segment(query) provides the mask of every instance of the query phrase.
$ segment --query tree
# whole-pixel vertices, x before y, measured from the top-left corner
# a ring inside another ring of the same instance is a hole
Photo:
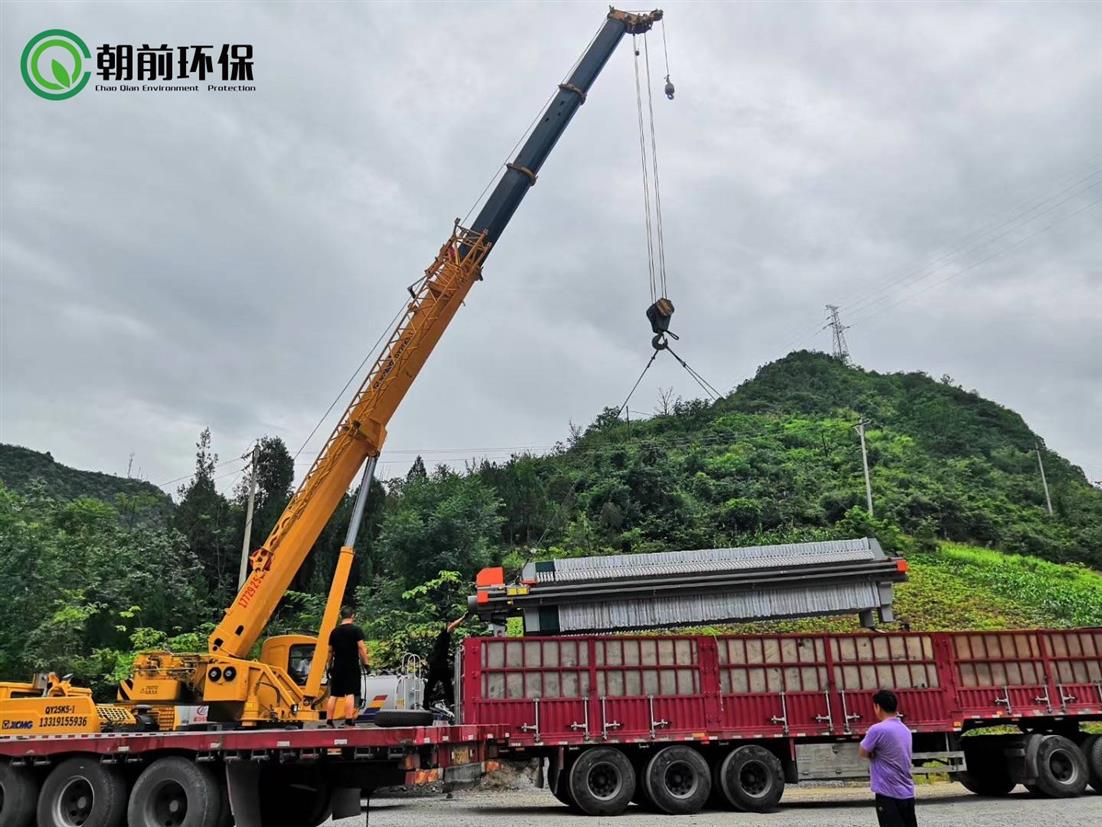
[[[209,591],[218,606],[228,602],[236,585],[240,550],[233,547],[233,538],[241,536],[230,521],[230,507],[228,502],[217,490],[214,480],[214,471],[219,459],[212,449],[210,428],[204,428],[196,445],[196,457],[195,474],[188,483],[179,487],[178,494],[181,499],[173,518],[173,525],[186,539],[188,547],[199,563]]]
[[[256,456],[256,490],[252,533],[254,546],[259,546],[270,533],[284,510],[291,497],[294,478],[294,461],[281,437],[264,436],[257,441],[258,448]],[[247,471],[234,489],[235,505],[243,511],[246,506],[249,490],[249,479]],[[238,541],[242,539],[243,520],[238,520],[241,529],[236,533]]]
[[[654,410],[656,415],[661,416],[669,416],[673,411],[675,404],[680,401],[679,397],[675,402],[673,395],[673,387],[659,387],[658,392],[658,402]]]
[[[499,512],[502,504],[492,489],[473,476],[463,477],[441,466],[427,479],[410,481],[404,484],[393,506],[384,516],[379,537],[380,555],[389,571],[395,573],[408,588],[429,580],[439,572],[446,570],[458,571],[464,578],[472,578],[477,570],[490,562],[501,519]]]
[[[417,455],[406,476],[407,483],[409,482],[426,479],[428,475],[426,469],[424,462],[421,456]]]

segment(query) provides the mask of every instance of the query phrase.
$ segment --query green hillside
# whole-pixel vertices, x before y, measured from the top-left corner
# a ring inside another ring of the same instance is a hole
[[[763,542],[875,534],[889,547],[902,549],[905,534],[927,549],[937,538],[1102,568],[1102,492],[1089,485],[1081,469],[1047,448],[1016,413],[952,384],[919,373],[881,374],[846,366],[824,354],[798,352],[761,368],[756,376],[713,405],[695,401],[677,404],[669,415],[625,423],[610,409],[552,457],[517,457],[502,465],[484,465],[477,476],[503,500],[501,544],[507,549],[539,542],[573,553],[700,548]],[[877,520],[867,516],[859,440],[852,426],[865,416]],[[1040,444],[1056,514],[1046,514],[1035,448]]]
[[[865,536],[907,556],[912,577],[897,590],[897,613],[913,630],[1102,625],[1102,493],[1087,482],[1081,470],[1051,451],[1016,413],[953,385],[921,374],[880,374],[846,366],[826,355],[800,352],[765,366],[730,395],[714,403],[678,402],[665,414],[626,423],[608,409],[546,456],[521,455],[460,473],[416,463],[406,478],[373,484],[349,589],[381,667],[394,666],[403,651],[427,651],[443,619],[460,615],[479,567],[502,563],[513,575],[526,560],[558,556],[684,549]],[[182,646],[199,646],[235,591],[244,513],[243,489],[228,498],[215,485],[213,437],[205,430],[197,442],[195,477],[181,489],[178,507],[148,484],[64,468],[43,454],[7,446],[0,449],[0,566],[9,600],[0,601],[0,679],[44,668],[75,672],[109,698],[113,682],[126,673],[134,650],[174,639]],[[269,631],[308,631],[316,627],[352,506],[347,496],[314,547]],[[263,438],[253,540],[267,535],[291,493],[294,461],[279,438]],[[876,517],[866,514],[860,446],[852,425],[866,418]],[[852,617],[769,624],[769,629],[853,629]],[[1046,514],[1035,449],[1040,444],[1056,514]]]
[[[900,619],[914,632],[969,629],[987,630],[1017,628],[1102,626],[1102,575],[1081,565],[1052,563],[1027,556],[1013,555],[951,543],[941,543],[936,551],[911,551],[908,556],[910,568],[908,581],[896,587],[895,608]],[[788,631],[845,631],[859,628],[855,617],[819,618],[761,624],[746,624],[739,628],[749,631],[779,630]]]
[[[167,509],[171,504],[169,496],[151,483],[93,471],[82,471],[57,463],[49,452],[44,453],[14,445],[0,444],[0,483],[12,491],[27,492],[38,486],[53,499],[69,501],[84,497],[90,497],[114,503],[117,496],[151,498]]]

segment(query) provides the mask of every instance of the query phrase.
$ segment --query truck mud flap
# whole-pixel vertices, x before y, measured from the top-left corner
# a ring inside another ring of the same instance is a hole
[[[362,811],[361,802],[361,789],[352,787],[339,787],[333,789],[331,796],[332,810],[332,816],[333,820],[360,816]]]
[[[259,783],[260,767],[257,763],[249,761],[232,761],[225,764],[228,793],[235,827],[262,827],[259,792]]]

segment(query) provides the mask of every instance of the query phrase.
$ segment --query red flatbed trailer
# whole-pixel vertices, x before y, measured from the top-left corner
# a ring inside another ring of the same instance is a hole
[[[123,822],[138,827],[156,823],[186,824],[214,827],[229,823],[227,807],[232,800],[234,821],[240,827],[267,825],[313,827],[329,816],[359,815],[362,796],[380,787],[471,783],[497,767],[495,759],[502,728],[490,725],[383,728],[236,729],[168,732],[142,732],[0,738],[0,825],[23,827],[12,810],[29,794],[45,796],[50,769],[71,763],[78,772],[105,773],[122,781],[123,813],[126,808],[126,795],[141,771],[158,761],[186,761],[204,768],[220,786],[225,800],[212,818],[183,822],[188,802],[195,809],[195,791],[184,785],[177,791],[185,809],[157,822],[130,812]],[[37,827],[67,827],[82,823],[80,811],[70,817],[47,801],[37,808]],[[22,781],[31,781],[31,790],[25,789]]]
[[[1089,780],[1102,792],[1102,744],[1079,730],[1082,722],[1102,720],[1102,629],[985,632],[546,637],[542,638],[476,638],[465,640],[460,661],[462,722],[502,724],[502,757],[542,756],[550,759],[549,782],[556,796],[595,815],[619,812],[634,795],[667,812],[692,812],[702,807],[714,782],[727,802],[740,809],[765,810],[777,804],[786,781],[861,777],[865,772],[855,746],[874,719],[871,698],[882,687],[896,692],[904,722],[914,733],[916,764],[935,762],[939,767],[915,770],[958,773],[975,792],[1005,794],[1018,782],[1055,796],[1079,794]],[[1022,734],[987,737],[965,736],[972,729],[1010,725]],[[604,769],[591,779],[596,764]]]
[[[755,812],[776,807],[786,783],[862,776],[855,745],[872,721],[871,695],[882,686],[896,690],[905,723],[913,730],[916,758],[916,772],[952,772],[977,793],[1001,796],[1018,783],[1055,797],[1081,794],[1088,781],[1102,791],[1102,741],[1081,731],[1082,722],[1102,721],[1102,629],[950,633],[604,636],[466,639],[458,656],[459,725],[402,728],[214,730],[0,738],[0,825],[21,823],[5,820],[21,797],[44,795],[38,827],[67,823],[52,817],[47,793],[51,777],[65,767],[114,780],[124,803],[130,794],[132,827],[148,823],[133,813],[138,777],[159,762],[176,762],[175,784],[184,765],[199,768],[231,801],[238,826],[312,827],[327,816],[359,813],[361,796],[382,786],[474,782],[501,760],[548,759],[550,788],[559,799],[593,815],[619,813],[634,799],[668,812],[695,812],[705,805],[713,787],[730,805]],[[967,735],[972,730],[993,726],[1016,727],[1016,734]]]

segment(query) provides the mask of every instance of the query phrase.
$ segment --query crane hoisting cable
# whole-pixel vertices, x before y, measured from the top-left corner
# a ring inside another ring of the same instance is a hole
[[[678,338],[669,328],[674,306],[668,295],[668,286],[654,115],[652,83],[647,36],[645,32],[638,36],[633,36],[633,47],[639,140],[644,196],[645,227],[651,303],[645,312],[653,333],[652,346],[657,351],[667,348],[667,337]],[[647,95],[647,109],[644,113],[640,65],[641,55]],[[673,100],[673,86],[669,81],[667,56],[666,95]],[[648,166],[647,131],[650,137],[650,162]],[[639,47],[638,38],[642,36],[642,51]],[[663,34],[663,48],[665,52],[665,38]]]
[[[723,395],[697,371],[669,347],[669,339],[679,340],[679,336],[669,329],[675,308],[668,296],[668,286],[653,104],[653,88],[649,58],[647,31],[642,31],[637,35],[633,34],[633,46],[638,127],[643,188],[648,270],[651,302],[645,313],[653,334],[651,344],[654,350],[618,411],[623,412],[648,371],[652,367],[659,352],[667,351],[714,402]],[[668,99],[673,100],[675,90],[670,78],[668,52],[663,20],[663,50],[666,71],[664,91]],[[647,106],[644,112],[640,63],[641,56],[647,95]],[[650,135],[650,162],[648,166],[647,131]],[[638,41],[642,37],[642,50]]]

